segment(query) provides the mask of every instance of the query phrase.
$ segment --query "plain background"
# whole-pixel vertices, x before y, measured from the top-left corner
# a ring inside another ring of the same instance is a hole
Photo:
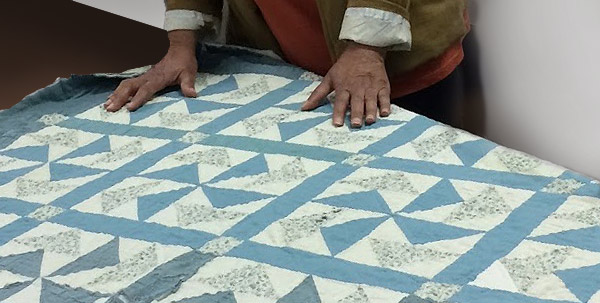
[[[497,142],[587,174],[600,180],[600,0],[475,0],[475,25],[480,48],[480,66],[486,112],[486,123],[487,137]]]
[[[478,54],[485,112],[486,137],[503,145],[524,151],[550,161],[600,179],[600,37],[600,0],[471,0],[472,17],[479,49]],[[86,4],[157,27],[162,27],[164,20],[164,0],[78,0]],[[138,45],[144,47],[152,53],[164,46],[160,41],[149,41],[133,36]],[[97,29],[88,34],[104,36],[113,29]],[[116,43],[112,43],[109,52],[129,51]],[[140,66],[156,62],[140,58],[130,63]],[[82,61],[93,59],[83,57]],[[130,31],[129,27],[120,30]],[[106,71],[99,69],[92,72]]]

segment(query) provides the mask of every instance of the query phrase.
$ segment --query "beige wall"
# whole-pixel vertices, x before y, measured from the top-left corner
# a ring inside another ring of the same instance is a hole
[[[532,154],[600,179],[600,0],[474,0],[477,12],[475,20],[480,48],[481,69],[486,107],[488,137],[497,142]]]

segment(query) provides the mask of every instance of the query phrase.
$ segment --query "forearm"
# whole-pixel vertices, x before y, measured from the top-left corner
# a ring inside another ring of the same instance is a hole
[[[184,53],[195,55],[196,45],[198,41],[198,35],[197,31],[193,30],[176,30],[168,32],[168,38],[170,42],[170,46],[169,51],[175,51],[186,52]]]

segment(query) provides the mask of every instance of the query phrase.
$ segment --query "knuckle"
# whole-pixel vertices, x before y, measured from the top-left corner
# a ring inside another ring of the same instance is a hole
[[[125,88],[129,88],[134,86],[136,82],[135,83],[136,79],[127,79],[123,81],[122,80],[121,85]]]

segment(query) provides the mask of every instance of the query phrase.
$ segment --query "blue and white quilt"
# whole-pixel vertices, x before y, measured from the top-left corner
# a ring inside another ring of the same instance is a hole
[[[269,57],[242,50],[208,48],[200,55],[203,61],[196,85],[198,98],[186,98],[176,91],[164,91],[137,112],[106,113],[101,105],[122,78],[136,74],[75,76],[34,93],[11,109],[0,113],[0,301],[8,303],[126,303],[141,302],[220,303],[271,302],[275,303],[426,302],[600,302],[600,183],[568,170],[395,107],[391,116],[362,129],[334,128],[330,122],[331,106],[327,104],[312,113],[298,110],[318,81],[313,75]]]

